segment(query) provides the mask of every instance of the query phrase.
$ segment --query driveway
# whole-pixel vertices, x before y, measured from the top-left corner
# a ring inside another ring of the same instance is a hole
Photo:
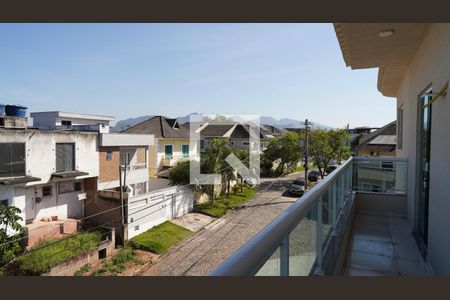
[[[157,262],[149,267],[142,275],[159,276],[176,276],[185,275],[189,276],[206,275],[231,255],[283,211],[298,199],[297,197],[290,197],[286,190],[294,178],[303,176],[298,173],[277,179],[268,179],[262,180],[259,190],[254,197],[244,207],[230,211],[223,217],[211,223],[201,230],[193,234],[161,257]]]

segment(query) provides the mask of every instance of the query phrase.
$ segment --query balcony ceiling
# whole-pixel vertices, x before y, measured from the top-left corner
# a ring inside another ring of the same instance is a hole
[[[419,47],[429,27],[429,24],[409,23],[334,23],[336,33],[346,65],[351,67],[352,69],[379,68],[378,81],[378,90],[385,96],[395,97],[400,84],[407,68]],[[384,37],[379,37],[379,32],[393,29],[394,33],[390,36]]]

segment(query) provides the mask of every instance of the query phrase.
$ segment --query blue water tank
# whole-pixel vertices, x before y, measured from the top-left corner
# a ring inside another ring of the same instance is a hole
[[[5,115],[5,105],[4,104],[0,104],[0,117]]]
[[[5,111],[7,116],[20,117],[25,117],[27,109],[27,107],[19,105],[6,105],[5,107]]]

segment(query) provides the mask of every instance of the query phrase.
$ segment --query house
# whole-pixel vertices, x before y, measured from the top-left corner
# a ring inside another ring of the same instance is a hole
[[[104,133],[109,133],[109,122],[115,119],[113,116],[107,116],[86,114],[57,111],[48,111],[46,112],[34,112],[30,113],[30,117],[33,118],[33,126],[40,130],[61,130],[68,129],[72,130],[89,131]]]
[[[99,135],[98,149],[99,171],[97,186],[98,192],[93,196],[91,201],[85,205],[86,216],[95,216],[86,223],[87,228],[93,228],[104,225],[115,228],[116,240],[121,243],[167,220],[175,218],[187,213],[193,209],[193,192],[187,187],[159,187],[155,189],[151,185],[153,179],[149,179],[149,155],[151,147],[155,147],[154,135],[146,134],[114,133],[103,133]],[[120,186],[124,187],[122,192]]]
[[[357,275],[400,276],[450,275],[450,236],[448,232],[450,228],[450,155],[450,104],[448,90],[450,75],[450,24],[444,23],[345,23],[334,24],[338,42],[346,65],[354,69],[378,68],[377,88],[384,96],[394,98],[397,110],[396,135],[396,157],[351,157],[284,212],[217,268],[210,275],[253,275],[258,274],[282,276],[291,275]],[[359,181],[368,173],[376,175],[383,184],[373,191],[373,185],[362,186]],[[392,163],[388,169],[377,164],[388,161]],[[392,249],[381,254],[373,249]],[[303,238],[310,235],[307,241]]]
[[[357,154],[359,156],[396,156],[396,133],[397,125],[396,121],[394,121],[373,132],[366,135],[359,140],[359,144],[356,148]]]
[[[193,195],[191,190],[183,187],[151,186],[149,180],[149,151],[155,144],[153,135],[141,134],[109,133],[109,121],[112,117],[75,113],[51,112],[30,113],[33,117],[33,127],[28,127],[26,118],[4,117],[0,131],[0,200],[2,204],[15,206],[20,209],[27,236],[26,244],[29,248],[41,239],[58,238],[65,234],[77,232],[80,228],[89,229],[104,227],[114,228],[115,240],[120,243],[166,220],[180,216],[192,210],[193,206]],[[71,121],[70,124],[61,125],[61,121]],[[121,193],[120,185],[124,187]]]
[[[78,220],[84,216],[83,206],[86,201],[90,186],[89,182],[96,179],[99,173],[97,146],[97,133],[91,132],[60,130],[41,130],[26,127],[27,120],[21,126],[7,127],[0,128],[0,199],[2,204],[15,206],[21,209],[22,224],[28,232],[28,245],[33,245],[41,236],[56,237],[63,233],[76,232],[78,225]]]
[[[250,133],[249,124],[243,124],[235,122],[230,122],[228,123],[206,123],[199,129],[200,135],[200,147],[203,151],[207,145],[208,141],[215,138],[223,138],[228,140],[231,145],[239,149],[249,150],[250,140]],[[282,130],[270,125],[260,125],[259,130],[260,150],[261,152],[266,149],[269,142],[283,135]]]
[[[349,133],[351,140],[357,139],[359,135],[361,137],[369,134],[375,130],[379,129],[380,128],[376,128],[367,126],[363,126],[359,127],[350,128],[349,127],[348,132]]]
[[[149,152],[149,175],[151,178],[160,177],[168,177],[169,170],[178,162],[189,159],[189,158],[195,150],[195,144],[190,142],[190,133],[188,124],[179,124],[178,120],[164,117],[165,116],[155,116],[149,119],[122,131],[122,133],[131,134],[150,134],[154,136],[155,140],[155,145],[151,146]]]

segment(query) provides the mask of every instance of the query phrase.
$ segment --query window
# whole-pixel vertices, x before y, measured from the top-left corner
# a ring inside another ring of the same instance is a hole
[[[136,153],[136,164],[141,165],[145,165],[146,163],[146,148],[137,148]]]
[[[0,143],[0,177],[13,177],[24,176],[26,175],[25,166],[25,143]]]
[[[74,182],[73,187],[74,185],[74,191],[82,191],[82,182],[80,181],[76,181],[78,182]]]
[[[75,144],[73,143],[57,143],[56,146],[56,172],[65,172],[74,171],[75,167]]]
[[[120,153],[120,162],[121,166],[129,165],[130,161],[130,153]]]
[[[113,158],[113,152],[111,151],[107,151],[106,154],[106,160],[112,160]]]
[[[242,145],[245,146],[249,146],[249,142],[242,142]]]
[[[200,140],[200,148],[201,150],[205,149],[205,140]]]
[[[173,146],[171,145],[165,145],[165,157],[170,159],[173,158]]]
[[[1,205],[8,206],[8,199],[3,199],[5,200],[0,200],[0,207]]]
[[[182,150],[182,156],[185,157],[189,157],[189,145],[185,144],[181,146]]]
[[[45,186],[42,188],[42,192],[43,196],[51,196],[52,194],[52,186]]]
[[[402,149],[403,133],[403,107],[400,107],[397,112],[397,149]]]
[[[62,126],[71,126],[72,125],[71,121],[66,120],[62,120],[61,123]]]

